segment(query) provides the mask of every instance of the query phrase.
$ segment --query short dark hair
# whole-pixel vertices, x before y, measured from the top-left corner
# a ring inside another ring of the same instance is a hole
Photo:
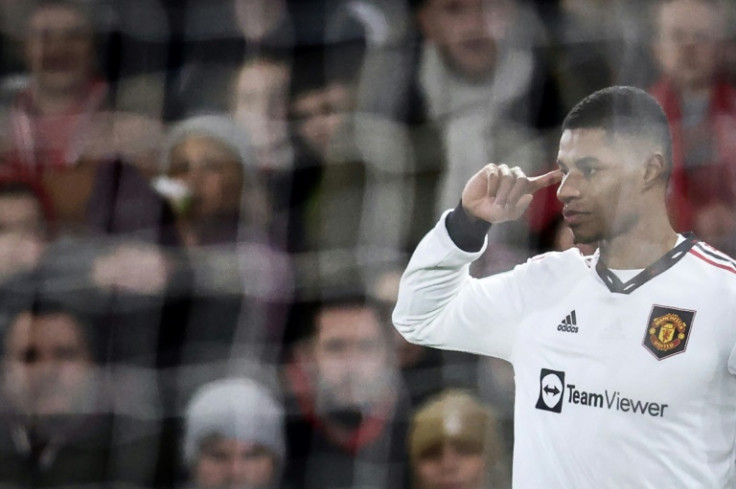
[[[386,339],[390,338],[390,329],[384,320],[384,316],[381,312],[380,304],[371,297],[361,291],[351,291],[341,294],[337,294],[311,299],[307,299],[300,301],[293,306],[291,320],[293,327],[299,329],[299,334],[292,340],[296,341],[313,340],[319,335],[319,321],[322,314],[326,311],[338,309],[368,309],[374,313],[379,324],[381,331]]]
[[[562,130],[585,129],[602,129],[610,136],[618,135],[628,137],[646,138],[661,145],[669,174],[672,168],[672,143],[669,125],[666,115],[658,102],[644,90],[629,86],[612,86],[597,91],[586,97],[575,105],[563,121]]]
[[[84,308],[85,298],[81,301],[72,296],[85,293],[80,291],[70,292],[52,290],[39,284],[42,279],[37,271],[31,271],[18,275],[0,289],[0,357],[5,354],[5,344],[8,335],[15,324],[19,316],[26,313],[35,318],[56,315],[63,315],[72,319],[77,326],[92,358],[95,363],[104,364],[107,360],[107,334],[100,315]]]

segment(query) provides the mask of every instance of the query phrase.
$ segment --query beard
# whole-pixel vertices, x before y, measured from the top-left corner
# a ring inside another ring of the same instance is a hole
[[[375,379],[368,381],[362,378],[351,376],[344,377],[338,385],[325,383],[321,378],[317,383],[316,410],[319,415],[329,417],[348,425],[358,422],[366,414],[370,413],[376,405],[382,403],[392,394],[396,379],[396,374],[389,372],[385,372]]]

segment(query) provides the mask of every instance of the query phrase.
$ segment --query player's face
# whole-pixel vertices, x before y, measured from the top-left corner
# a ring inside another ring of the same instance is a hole
[[[423,35],[437,47],[448,67],[467,79],[474,80],[482,80],[491,74],[495,68],[497,50],[496,41],[504,35],[513,9],[512,0],[427,0],[418,12],[418,19]]]
[[[572,232],[576,243],[593,243],[618,236],[630,229],[638,221],[640,187],[638,183],[643,170],[643,163],[637,160],[639,156],[631,144],[627,145],[621,138],[611,138],[601,129],[575,129],[564,131],[561,137],[558,156],[558,164],[564,175],[557,192],[558,197],[563,204],[563,215]]]
[[[417,486],[422,489],[481,489],[485,487],[485,458],[482,448],[476,444],[470,444],[458,442],[446,442],[437,445],[427,450],[419,456],[416,465],[416,476],[418,480]]]
[[[197,489],[264,489],[273,487],[276,474],[276,458],[269,450],[257,444],[243,442],[236,439],[221,437],[213,437],[202,441],[195,463],[193,476]]]
[[[663,74],[670,79],[681,89],[699,89],[710,85],[713,81],[718,68],[722,48],[720,34],[723,29],[722,21],[719,17],[718,9],[708,2],[677,0],[670,2],[664,2],[659,7],[657,13],[658,35],[654,45],[654,53]]]

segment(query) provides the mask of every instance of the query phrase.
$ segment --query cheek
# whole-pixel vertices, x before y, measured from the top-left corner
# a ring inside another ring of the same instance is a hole
[[[70,56],[73,56],[77,62],[77,67],[83,70],[87,70],[92,63],[93,53],[94,51],[91,45],[83,44],[85,45],[75,46],[69,49]]]
[[[83,388],[87,383],[91,374],[89,366],[85,364],[75,362],[73,363],[68,363],[60,365],[57,371],[59,382],[70,388]]]
[[[255,459],[245,462],[244,475],[244,482],[256,488],[268,486],[271,481],[273,480],[275,472],[275,462],[270,456],[262,456]]]
[[[19,393],[26,389],[32,377],[29,369],[19,364],[13,363],[7,365],[4,367],[3,388],[6,392],[18,394]]]
[[[360,355],[357,371],[367,378],[373,378],[378,374],[385,371],[388,360],[387,350],[381,349],[370,353]]]
[[[319,117],[313,117],[306,121],[302,122],[299,127],[299,132],[302,138],[313,143],[317,136],[320,132],[320,125],[321,125]]]
[[[434,489],[438,483],[437,479],[439,478],[441,472],[439,463],[432,461],[421,460],[416,463],[416,476],[419,482],[418,486],[424,489]]]
[[[202,457],[196,462],[194,470],[194,479],[199,487],[203,489],[216,486],[222,483],[225,476],[222,464],[215,461],[208,457]]]
[[[704,75],[709,75],[715,71],[718,65],[719,59],[719,49],[715,46],[707,44],[698,47],[696,50],[696,59],[701,70]]]
[[[193,192],[198,200],[202,210],[208,212],[213,212],[220,208],[225,196],[224,188],[226,184],[223,181],[217,174],[209,173],[201,173],[197,180],[193,181]]]
[[[341,355],[333,354],[326,354],[324,355],[320,355],[315,359],[318,372],[321,378],[331,384],[337,384],[346,376],[349,371],[349,364],[343,359]]]
[[[462,457],[458,467],[463,481],[467,483],[467,487],[471,488],[480,488],[484,486],[485,472],[485,465],[483,455],[475,455]]]

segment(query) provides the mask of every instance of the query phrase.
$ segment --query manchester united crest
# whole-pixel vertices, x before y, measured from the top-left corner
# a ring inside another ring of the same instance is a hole
[[[685,351],[695,314],[695,311],[662,306],[654,306],[650,315],[643,344],[654,356],[660,360],[681,352]]]

